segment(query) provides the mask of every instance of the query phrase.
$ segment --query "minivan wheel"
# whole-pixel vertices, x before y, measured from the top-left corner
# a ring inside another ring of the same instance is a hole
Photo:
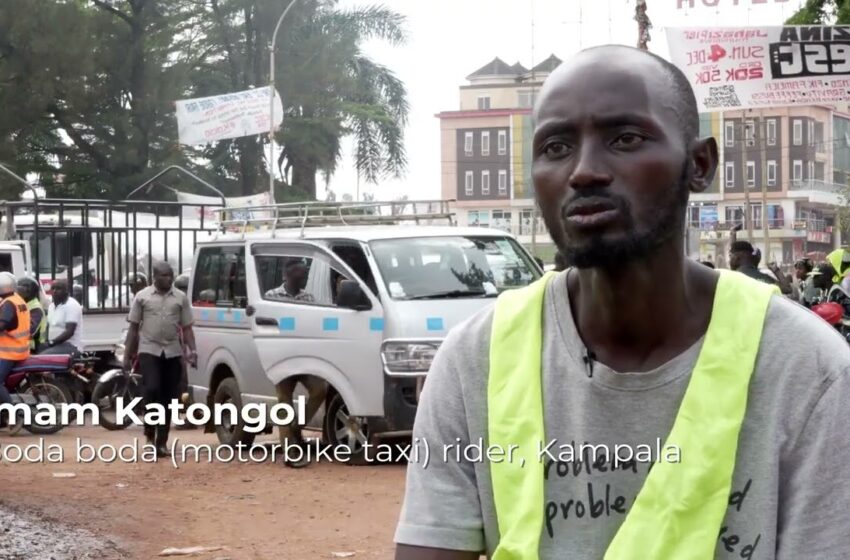
[[[364,420],[351,416],[345,403],[340,394],[334,394],[327,406],[324,419],[323,434],[325,441],[335,447],[347,447],[349,451],[347,464],[354,465],[363,465],[367,464],[364,444],[371,442],[369,430]]]
[[[255,434],[244,431],[244,425],[240,416],[235,425],[229,423],[228,415],[222,415],[222,421],[221,425],[216,425],[215,431],[220,443],[229,446],[235,446],[240,443],[246,446],[250,446],[254,442]],[[241,395],[238,384],[235,378],[230,377],[221,381],[215,392],[214,401],[216,405],[232,403],[241,414],[242,406]]]

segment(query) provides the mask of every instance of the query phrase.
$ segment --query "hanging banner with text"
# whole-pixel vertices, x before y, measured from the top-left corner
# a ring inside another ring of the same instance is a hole
[[[281,124],[283,117],[282,103],[278,94],[270,86],[216,96],[175,101],[178,126],[179,143],[187,145],[196,145],[221,140],[266,133],[271,130],[270,97],[274,93],[274,129]]]
[[[221,199],[216,197],[210,197],[175,191],[178,202],[183,203],[183,219],[200,220],[203,208],[204,221],[216,222],[218,218],[217,210],[221,209]],[[270,203],[270,194],[266,192],[250,196],[225,198],[226,208],[266,207],[266,208],[251,210],[247,209],[230,212],[227,216],[227,220],[258,219],[267,219],[272,215],[268,207]]]
[[[778,26],[753,28],[671,28],[667,31],[671,61],[683,71],[693,86],[701,112],[716,112],[733,109],[823,104],[850,101],[850,26]]]

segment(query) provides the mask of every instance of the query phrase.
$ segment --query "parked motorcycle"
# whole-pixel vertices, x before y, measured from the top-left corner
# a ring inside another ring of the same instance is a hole
[[[117,416],[117,399],[121,396],[125,405],[130,403],[134,398],[143,396],[142,387],[142,376],[137,370],[137,364],[134,364],[132,370],[128,372],[121,368],[114,368],[104,372],[98,379],[91,394],[91,402],[97,406],[100,414],[100,425],[111,431],[125,429],[130,424],[119,422]],[[119,361],[123,361],[125,346],[123,341],[116,345],[115,356]],[[143,413],[144,405],[141,401],[132,411],[139,415]]]
[[[33,419],[36,413],[36,406],[40,404],[49,404],[55,406],[69,403],[66,392],[57,380],[57,376],[65,375],[71,369],[71,357],[64,355],[48,355],[44,356],[34,355],[15,367],[5,381],[6,388],[11,394],[12,404],[25,404],[31,407]],[[61,414],[57,414],[56,423],[44,424],[35,422],[25,423],[25,418],[19,413],[10,427],[10,433],[14,434],[23,429],[38,435],[46,435],[56,433],[64,427],[61,421]]]

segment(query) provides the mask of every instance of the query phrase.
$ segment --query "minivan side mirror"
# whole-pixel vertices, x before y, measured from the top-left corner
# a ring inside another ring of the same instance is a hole
[[[372,308],[371,302],[361,288],[358,282],[351,280],[342,280],[338,289],[337,299],[336,303],[338,307],[356,310],[368,310]]]

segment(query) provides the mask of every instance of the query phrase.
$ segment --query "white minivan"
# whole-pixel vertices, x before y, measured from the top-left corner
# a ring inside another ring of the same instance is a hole
[[[320,418],[324,441],[332,445],[348,445],[355,457],[365,441],[411,434],[419,392],[433,357],[449,329],[486,306],[503,290],[524,286],[543,275],[539,265],[515,238],[501,230],[428,225],[375,225],[364,219],[359,225],[312,227],[277,227],[261,231],[220,234],[216,239],[198,243],[189,291],[192,301],[199,358],[198,367],[189,371],[189,389],[192,402],[219,402],[276,404],[275,384],[291,376],[314,376],[328,383],[330,390]],[[307,269],[306,301],[280,300],[272,292],[283,284],[286,268],[293,262],[299,262]],[[254,437],[240,425],[212,427],[223,444],[250,443]]]

